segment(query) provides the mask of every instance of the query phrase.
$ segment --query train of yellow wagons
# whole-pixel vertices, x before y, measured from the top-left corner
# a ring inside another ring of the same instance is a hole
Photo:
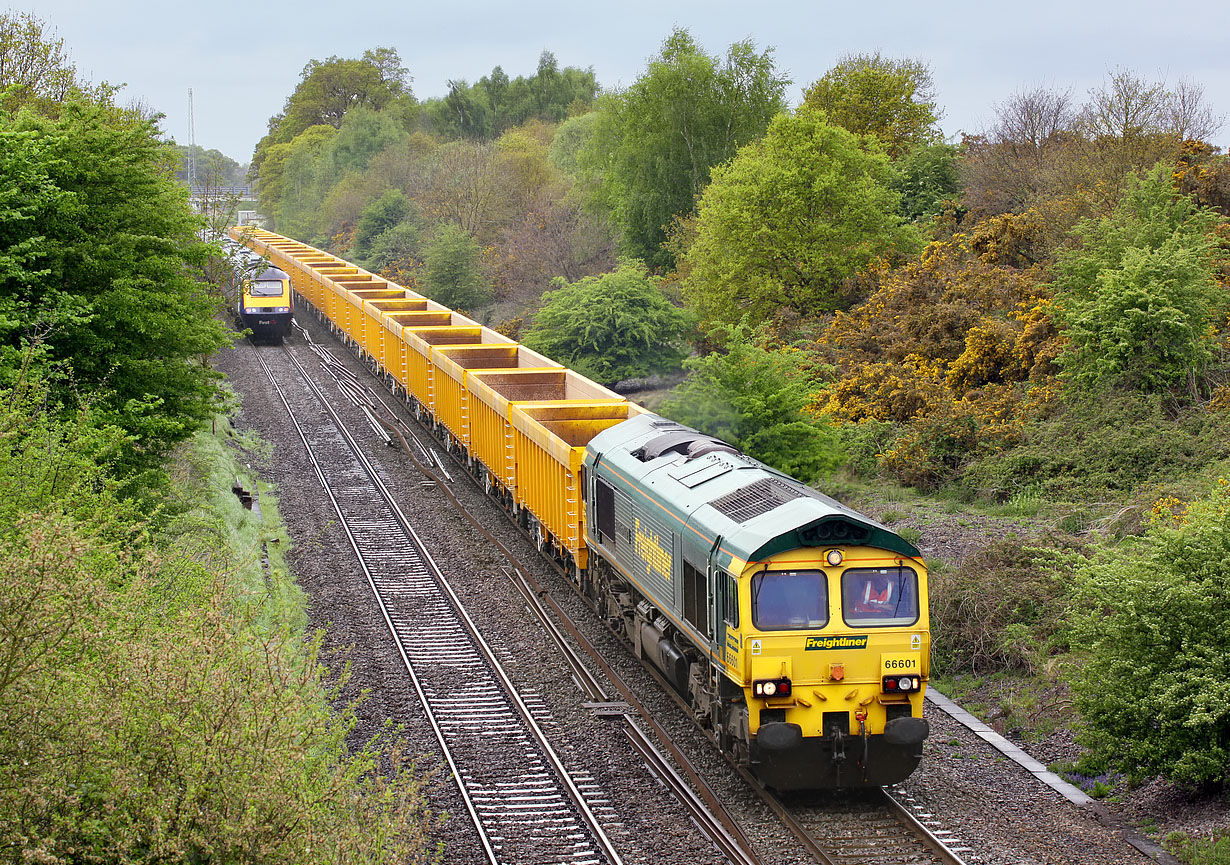
[[[230,236],[288,275],[294,291],[373,367],[549,557],[563,567],[575,585],[688,702],[697,720],[720,746],[770,786],[781,790],[885,785],[904,779],[917,767],[929,729],[922,710],[929,669],[927,573],[919,551],[898,534],[720,441],[657,415],[467,317],[321,250],[270,232],[246,227],[231,229]]]

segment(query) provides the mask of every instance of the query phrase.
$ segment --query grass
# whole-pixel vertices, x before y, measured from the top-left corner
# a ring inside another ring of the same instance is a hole
[[[218,541],[218,551],[210,556],[223,558],[235,595],[261,610],[261,620],[268,626],[279,623],[301,631],[307,624],[306,597],[295,583],[285,559],[291,545],[271,486],[261,483],[251,469],[236,461],[236,446],[250,453],[265,453],[270,446],[252,436],[238,435],[225,418],[219,417],[210,429],[201,431],[186,444],[176,457],[175,472],[182,490],[177,505],[180,510],[173,525],[182,537],[199,536],[201,532]],[[261,515],[243,506],[233,488],[236,483],[257,493]]]
[[[1174,832],[1167,835],[1162,845],[1186,865],[1230,865],[1230,832],[1210,836],[1206,838],[1192,838],[1183,832]]]
[[[948,696],[985,723],[1026,741],[1043,739],[1067,724],[1071,718],[1071,709],[1066,698],[1066,692],[1057,685],[1056,680],[1046,675],[1033,676],[1017,671],[1001,671],[985,676],[964,673],[933,676],[931,683],[942,693]]]

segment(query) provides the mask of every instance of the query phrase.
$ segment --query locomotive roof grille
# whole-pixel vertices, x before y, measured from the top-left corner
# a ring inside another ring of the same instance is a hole
[[[805,497],[804,493],[775,478],[762,478],[746,486],[733,491],[713,500],[709,503],[721,513],[736,522],[743,523],[796,499]]]

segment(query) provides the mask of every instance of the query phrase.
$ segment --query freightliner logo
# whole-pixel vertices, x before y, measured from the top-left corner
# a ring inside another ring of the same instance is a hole
[[[805,650],[862,649],[866,649],[868,642],[868,635],[855,636],[849,635],[835,635],[837,636],[810,637],[806,638]]]

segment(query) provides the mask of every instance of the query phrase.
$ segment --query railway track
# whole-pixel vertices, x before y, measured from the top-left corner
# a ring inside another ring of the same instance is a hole
[[[931,815],[915,816],[898,795],[884,789],[862,795],[830,794],[808,798],[793,796],[786,802],[761,786],[747,770],[735,766],[748,784],[795,837],[815,862],[833,865],[964,865],[962,858],[945,843],[957,841],[923,823]],[[532,577],[514,554],[497,539],[442,485],[455,507],[507,557],[512,567],[507,571],[545,628],[558,631],[554,618],[605,673],[629,712],[608,708],[628,717],[634,715],[651,728],[671,760],[665,760],[638,725],[628,721],[625,730],[652,769],[671,787],[686,791],[677,793],[697,822],[731,861],[740,865],[763,861],[727,810],[636,697],[602,659],[599,652],[566,613]],[[440,454],[414,434],[413,430],[368,386],[324,348],[316,344],[315,349],[337,383],[359,403],[375,429],[387,439],[398,438],[404,451],[425,471],[446,470]],[[590,677],[584,664],[561,635],[552,637],[574,668],[574,678],[595,705],[608,700],[604,688]],[[644,667],[686,712],[687,706],[652,667]],[[682,776],[670,763],[683,767]]]
[[[581,787],[600,795],[590,778],[574,778],[549,742],[529,698],[521,696],[366,457],[322,393],[288,347],[254,352],[286,409],[369,584],[486,853],[491,865],[532,863],[621,864],[620,856]],[[293,406],[281,383],[300,379],[316,400],[309,418]]]
[[[624,733],[651,772],[666,786],[686,810],[692,820],[732,865],[761,865],[762,861],[730,812],[690,764],[685,754],[670,743],[669,738],[614,670],[602,660],[601,654],[530,574],[528,569],[459,502],[444,483],[441,488],[457,510],[514,564],[502,569],[570,668],[574,680],[595,712],[618,720]],[[377,433],[388,442],[395,436],[406,454],[428,478],[441,470],[448,476],[438,452],[426,445],[374,390],[364,384],[327,349],[307,339],[327,375],[363,411]],[[582,657],[582,652],[602,671],[607,683],[591,672]],[[581,645],[581,651],[574,649],[569,639]],[[652,728],[653,737],[642,728],[642,724]],[[654,738],[669,754],[662,754]],[[684,766],[682,774],[675,765]]]
[[[931,815],[914,816],[902,794],[885,789],[809,795],[794,795],[785,800],[762,788],[751,779],[764,798],[817,862],[829,865],[965,865],[948,843],[958,839],[943,839],[923,822]]]

